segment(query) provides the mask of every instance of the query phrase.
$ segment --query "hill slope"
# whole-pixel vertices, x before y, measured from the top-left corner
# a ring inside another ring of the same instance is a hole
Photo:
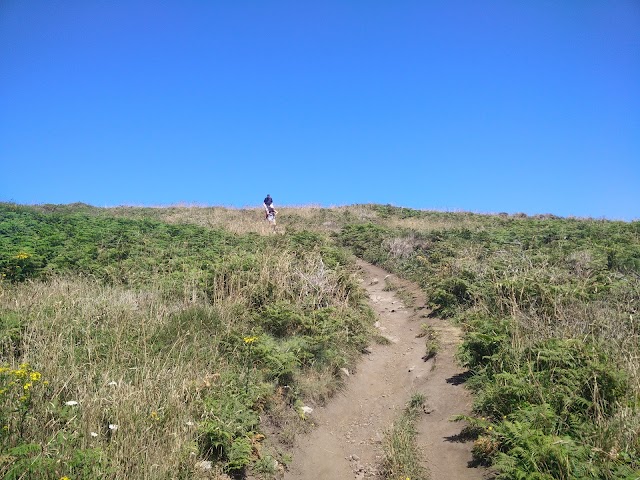
[[[637,319],[640,295],[640,224],[583,219],[531,218],[417,211],[374,204],[350,207],[281,209],[281,235],[264,235],[259,211],[216,208],[100,209],[84,205],[27,207],[0,204],[0,314],[2,333],[2,474],[11,479],[26,470],[42,478],[122,478],[212,478],[220,472],[277,475],[273,460],[287,464],[288,452],[263,448],[261,430],[266,418],[288,439],[306,425],[300,407],[307,401],[323,402],[341,385],[341,373],[371,340],[373,317],[355,277],[355,264],[348,251],[420,284],[435,315],[449,317],[463,328],[465,340],[459,357],[472,374],[468,384],[474,389],[476,416],[466,416],[478,461],[493,463],[505,478],[539,475],[543,478],[632,478],[639,469],[640,387],[640,330]]]

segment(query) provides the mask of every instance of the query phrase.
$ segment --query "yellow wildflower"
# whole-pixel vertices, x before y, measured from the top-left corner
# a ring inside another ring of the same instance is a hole
[[[30,255],[28,253],[24,252],[20,252],[14,257],[17,259],[26,259],[30,257]]]
[[[157,420],[158,419],[158,415],[157,411],[152,411],[150,415],[153,420]]]
[[[32,387],[32,383],[31,382],[27,382],[24,386],[25,387],[23,387],[25,391],[27,391]]]
[[[39,381],[41,378],[41,373],[35,371],[30,373],[30,379],[33,381]]]
[[[251,337],[244,337],[244,341],[246,344],[250,344],[254,343],[257,339],[259,337],[253,336]]]

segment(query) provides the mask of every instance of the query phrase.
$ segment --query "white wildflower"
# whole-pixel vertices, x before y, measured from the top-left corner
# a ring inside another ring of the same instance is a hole
[[[205,471],[213,469],[212,468],[212,462],[210,461],[203,460],[201,461],[196,463],[195,467]]]

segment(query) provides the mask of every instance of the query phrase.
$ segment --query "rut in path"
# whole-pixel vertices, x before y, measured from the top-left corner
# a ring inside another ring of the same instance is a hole
[[[419,318],[424,315],[424,297],[417,285],[402,280],[375,266],[359,261],[362,277],[373,308],[378,316],[378,329],[392,342],[388,345],[373,345],[347,379],[345,388],[324,407],[316,408],[310,417],[317,426],[310,434],[299,438],[293,453],[293,460],[284,476],[284,480],[314,480],[379,479],[377,469],[382,458],[382,446],[384,433],[398,417],[413,393],[423,393],[426,397],[426,407],[417,424],[419,447],[424,454],[424,464],[430,472],[432,479],[483,479],[486,473],[483,469],[471,468],[471,445],[457,440],[463,425],[449,421],[453,415],[470,412],[471,400],[469,392],[461,385],[462,371],[454,361],[455,346],[460,342],[460,330],[443,320]],[[425,343],[423,338],[417,338],[422,323],[429,323],[439,333],[442,347],[435,360],[423,361]],[[385,277],[414,298],[413,307],[405,307],[394,291],[385,291]]]

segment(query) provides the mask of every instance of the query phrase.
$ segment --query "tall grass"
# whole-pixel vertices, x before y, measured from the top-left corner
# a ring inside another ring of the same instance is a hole
[[[286,415],[303,420],[296,410],[303,400],[322,401],[340,386],[340,368],[348,365],[367,341],[372,317],[353,274],[350,258],[319,235],[302,232],[284,237],[264,238],[191,225],[171,225],[148,218],[119,218],[81,206],[49,210],[8,205],[0,213],[0,231],[12,233],[2,237],[0,269],[6,275],[0,283],[0,324],[2,328],[0,393],[3,397],[0,470],[4,478],[214,478],[224,473],[237,474],[266,463],[260,459],[283,454],[263,451],[261,420]]]
[[[100,209],[81,204],[26,207],[2,203],[0,215],[0,317],[2,333],[0,370],[1,474],[7,478],[208,478],[260,468],[272,472],[272,457],[283,461],[282,452],[261,448],[264,421],[275,427],[303,421],[296,411],[303,401],[323,401],[339,387],[339,369],[348,364],[367,341],[372,317],[353,274],[353,265],[344,248],[420,283],[435,314],[452,318],[466,330],[460,359],[474,374],[468,383],[476,392],[476,415],[467,419],[477,438],[474,449],[479,460],[495,464],[503,478],[633,478],[640,469],[640,331],[637,320],[640,297],[640,224],[597,220],[423,211],[376,205],[280,208],[279,227],[285,235],[271,235],[259,208],[186,207]]]

